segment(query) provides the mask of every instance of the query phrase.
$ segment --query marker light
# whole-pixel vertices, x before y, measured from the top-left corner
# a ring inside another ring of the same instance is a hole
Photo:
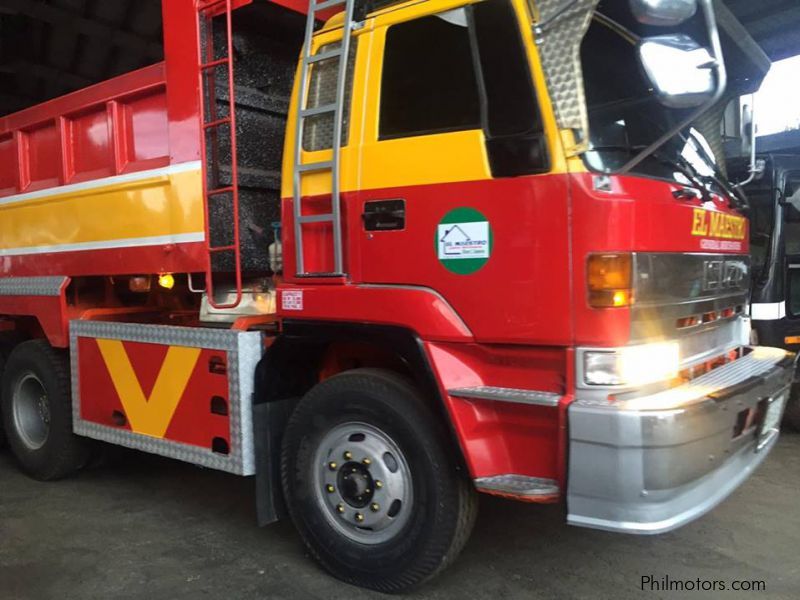
[[[632,255],[628,253],[610,253],[608,254],[596,254],[590,255],[587,264],[587,284],[590,306],[597,308],[622,307],[631,305],[633,301],[632,286]]]
[[[168,273],[165,273],[158,276],[158,282],[159,286],[165,289],[170,290],[174,287],[175,283],[174,276]]]
[[[629,346],[607,351],[587,351],[584,355],[584,381],[590,385],[621,385],[636,386],[661,381],[667,381],[676,377],[679,369],[679,346],[677,342],[659,342],[655,343]]]

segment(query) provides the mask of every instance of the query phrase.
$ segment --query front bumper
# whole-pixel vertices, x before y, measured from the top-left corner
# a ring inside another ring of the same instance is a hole
[[[681,386],[618,404],[578,398],[569,407],[570,448],[567,503],[569,524],[626,533],[655,534],[675,529],[709,511],[737,488],[764,459],[777,440],[777,429],[764,430],[760,422],[752,422],[757,414],[762,421],[768,404],[786,392],[793,379],[795,356],[777,348],[754,348],[749,354]]]

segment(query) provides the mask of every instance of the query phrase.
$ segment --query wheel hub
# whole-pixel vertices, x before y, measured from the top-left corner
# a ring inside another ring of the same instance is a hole
[[[315,454],[315,495],[321,509],[333,527],[349,538],[362,543],[373,544],[385,542],[400,533],[411,515],[413,496],[411,472],[400,448],[388,434],[374,426],[363,423],[347,423],[336,426],[323,438]]]
[[[44,446],[49,435],[51,417],[49,400],[43,384],[35,374],[29,372],[22,376],[14,387],[12,395],[12,411],[15,428],[22,442],[30,449],[37,450]]]
[[[337,479],[338,483],[338,488],[342,497],[346,503],[355,508],[362,508],[366,506],[374,496],[374,481],[367,467],[360,463],[348,462],[342,466],[338,473]]]

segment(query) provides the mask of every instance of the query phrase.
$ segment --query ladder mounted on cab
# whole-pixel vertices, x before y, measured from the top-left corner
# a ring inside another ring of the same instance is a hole
[[[296,262],[296,276],[301,277],[339,277],[344,276],[341,203],[341,151],[347,80],[348,60],[350,53],[351,35],[355,25],[354,16],[355,0],[325,0],[321,2],[310,0],[305,33],[305,38],[301,62],[298,109],[296,117],[296,133],[293,176],[293,209]],[[304,257],[304,226],[313,223],[331,223],[333,242],[333,272],[311,272],[306,269]],[[303,163],[303,133],[306,118],[333,113],[332,152],[331,160]],[[335,95],[333,103],[308,108],[308,80],[309,70],[313,65],[328,60],[338,61]],[[302,183],[305,175],[323,172],[331,173],[331,206],[329,214],[304,215],[302,208]],[[342,5],[344,12],[344,20],[342,38],[338,48],[328,49],[312,55],[312,45],[315,27],[319,13]]]
[[[242,267],[239,222],[239,194],[237,157],[232,22],[233,0],[197,0],[199,57],[198,71],[199,81],[201,121],[201,154],[205,227],[205,246],[207,258],[206,275],[206,291],[209,304],[217,309],[230,309],[238,306],[242,298]],[[215,256],[230,255],[235,279],[235,299],[228,303],[217,303],[215,297]],[[223,213],[231,216],[232,229],[223,239],[222,243],[216,244],[211,235],[210,217],[226,201],[229,208]],[[216,84],[217,69],[225,69],[228,91],[227,114],[221,114],[217,103]],[[219,152],[222,146],[220,142],[227,126],[227,138],[230,155],[230,181],[222,183]],[[224,15],[226,42],[221,50],[215,48],[213,18]]]

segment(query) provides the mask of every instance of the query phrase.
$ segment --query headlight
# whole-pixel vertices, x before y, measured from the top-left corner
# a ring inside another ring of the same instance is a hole
[[[668,380],[676,377],[679,369],[679,347],[677,342],[662,342],[626,347],[608,351],[588,351],[584,353],[584,381],[590,385],[616,386],[625,385],[632,386]]]

